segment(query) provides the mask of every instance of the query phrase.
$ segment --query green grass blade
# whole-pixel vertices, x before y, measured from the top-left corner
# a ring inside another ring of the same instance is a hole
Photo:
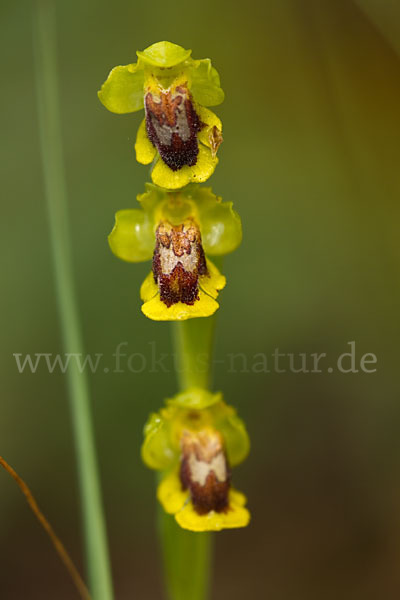
[[[83,354],[83,349],[72,270],[72,255],[70,245],[68,212],[61,133],[57,62],[56,25],[54,3],[46,0],[36,0],[33,18],[35,73],[40,141],[47,204],[58,307],[62,333],[64,352]],[[112,600],[113,595],[105,526],[99,481],[91,416],[88,380],[85,372],[80,372],[76,362],[71,361],[67,373],[67,379],[77,458],[86,546],[86,556],[89,573],[89,585],[93,600]]]

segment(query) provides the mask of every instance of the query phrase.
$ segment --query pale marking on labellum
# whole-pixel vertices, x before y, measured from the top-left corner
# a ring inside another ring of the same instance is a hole
[[[199,461],[194,454],[191,454],[189,458],[189,465],[192,481],[201,485],[204,486],[210,472],[213,471],[218,481],[223,482],[227,481],[227,469],[225,457],[221,451],[218,455],[212,458],[210,462]]]
[[[198,250],[193,245],[190,254],[184,253],[180,256],[176,256],[171,246],[170,248],[165,248],[164,246],[160,245],[159,251],[161,270],[164,275],[170,274],[178,263],[181,263],[182,267],[188,272],[194,272],[198,266],[199,254]]]
[[[161,144],[168,146],[172,145],[172,137],[174,133],[177,133],[182,141],[185,142],[189,140],[191,136],[191,132],[188,123],[185,104],[186,96],[187,95],[180,92],[176,92],[170,96],[173,102],[177,97],[181,99],[180,103],[176,105],[175,112],[176,123],[172,127],[170,124],[166,123],[161,124],[155,115],[150,110],[150,117],[152,125]],[[162,101],[150,93],[153,101],[156,105],[161,105]],[[145,103],[146,114],[148,111]]]

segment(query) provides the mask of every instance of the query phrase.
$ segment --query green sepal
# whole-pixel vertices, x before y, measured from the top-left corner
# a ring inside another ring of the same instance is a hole
[[[115,216],[115,224],[113,229],[108,237],[109,244],[112,251],[116,256],[122,260],[135,263],[150,260],[153,254],[155,241],[154,230],[154,224],[147,213],[139,209],[127,209],[118,211]]]
[[[212,65],[210,59],[192,60],[191,51],[170,42],[164,41],[153,44],[142,51],[137,51],[138,62],[113,68],[98,93],[98,97],[104,106],[112,112],[119,114],[134,112],[144,108],[144,90],[146,79],[150,76],[156,77],[164,87],[169,87],[176,77],[187,75],[188,86],[197,103],[204,106],[216,106],[224,101],[224,93],[220,85],[219,74]]]
[[[244,423],[237,415],[233,408],[233,413],[221,420],[216,426],[224,438],[229,464],[233,467],[243,462],[248,455],[250,450],[250,439]]]
[[[107,79],[103,84],[98,94],[99,99],[106,108],[112,112],[119,114],[134,112],[144,108],[144,69],[138,64],[130,64],[123,66],[117,66],[112,69]]]
[[[152,184],[147,183],[145,193],[138,195],[137,199],[142,209],[129,209],[118,211],[115,217],[115,225],[108,239],[111,249],[116,256],[128,262],[140,262],[152,259],[155,243],[155,231],[160,221],[166,220],[176,227],[191,217],[196,220],[200,228],[203,247],[206,254],[215,256],[227,254],[235,250],[242,241],[242,229],[240,217],[233,207],[231,202],[222,202],[221,198],[214,195],[210,188],[198,186],[194,184],[188,186],[182,190],[170,192]]]
[[[145,438],[142,447],[142,459],[151,469],[164,470],[171,468],[179,458],[180,450],[180,441],[183,430],[187,429],[200,431],[205,428],[211,427],[220,432],[224,440],[229,464],[235,466],[242,462],[249,453],[250,445],[249,437],[243,421],[238,417],[235,409],[224,402],[220,393],[215,394],[198,388],[192,388],[168,400],[166,408],[161,409],[159,413],[151,414],[144,430]]]
[[[186,219],[193,215],[194,210],[192,201],[182,192],[170,192],[153,184],[146,183],[146,192],[138,196],[137,199],[143,209],[153,221],[155,228],[161,220],[168,220],[172,225],[176,226],[180,224]]]
[[[237,212],[233,208],[232,202],[222,202],[221,197],[215,196],[210,188],[192,185],[187,188],[187,193],[191,195],[198,209],[198,215],[201,231],[203,248],[208,255],[225,255],[235,250],[240,244],[242,240],[242,227],[241,220]]]
[[[200,60],[192,60],[188,70],[190,74],[190,88],[194,98],[198,103],[204,106],[215,106],[221,104],[224,100],[224,93],[220,85],[220,78],[218,72],[212,65],[210,59],[202,59]]]
[[[154,43],[143,51],[137,51],[136,53],[140,60],[149,65],[160,68],[170,68],[179,65],[190,57],[192,51],[184,49],[183,47],[167,41],[160,41],[162,42]]]
[[[172,398],[166,401],[168,405],[194,410],[200,410],[208,408],[222,400],[222,396],[221,392],[213,393],[201,388],[191,388],[176,395]]]
[[[171,444],[169,423],[162,417],[160,413],[152,413],[149,418],[144,428],[144,441],[142,445],[141,452],[142,458],[145,464],[150,468],[158,470],[165,470],[169,469],[176,459],[177,455],[175,450]]]

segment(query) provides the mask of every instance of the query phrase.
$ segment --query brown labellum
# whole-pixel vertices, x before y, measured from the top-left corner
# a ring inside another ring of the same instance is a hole
[[[173,92],[169,89],[165,90],[161,88],[158,92],[148,91],[145,96],[145,103],[146,129],[150,140],[157,149],[163,161],[175,172],[185,166],[195,166],[199,149],[197,135],[203,126],[194,108],[190,93],[187,88],[182,85],[176,87]]]
[[[175,227],[166,221],[161,222],[156,232],[156,244],[153,259],[153,271],[154,279],[160,290],[160,298],[168,307],[175,303],[182,302],[191,306],[198,298],[198,276],[207,274],[207,269],[205,257],[201,242],[200,232],[193,220],[189,219],[182,224]]]
[[[228,497],[230,484],[230,472],[220,433],[213,430],[207,430],[198,432],[184,431],[181,440],[181,452],[182,450],[180,476],[183,489],[189,489],[193,506],[197,513],[201,515],[206,514],[211,511],[220,512],[227,512],[229,501]]]

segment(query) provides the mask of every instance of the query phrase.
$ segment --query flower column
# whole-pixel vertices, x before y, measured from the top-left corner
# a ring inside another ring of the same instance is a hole
[[[180,394],[167,401],[159,413],[151,415],[146,425],[142,456],[148,466],[161,472],[157,496],[164,510],[173,516],[180,527],[195,532],[213,531],[246,526],[249,520],[245,497],[232,488],[231,468],[245,459],[249,449],[249,439],[243,423],[223,400],[221,394],[213,394],[207,389],[206,378],[194,376],[195,353],[203,346],[211,344],[210,318],[219,307],[217,297],[227,281],[209,257],[231,253],[240,244],[242,235],[240,218],[229,203],[224,203],[207,187],[198,186],[211,176],[218,162],[217,152],[222,140],[222,125],[217,116],[206,107],[220,104],[224,98],[217,73],[209,59],[193,60],[190,51],[169,42],[159,42],[138,53],[138,63],[113,68],[98,94],[101,101],[112,113],[127,113],[144,109],[145,117],[139,127],[135,147],[137,161],[150,165],[153,184],[146,184],[146,191],[137,197],[140,208],[118,211],[114,228],[109,237],[110,247],[116,256],[128,262],[152,261],[152,270],[141,285],[142,313],[152,320],[181,322],[180,358],[189,371],[182,377]],[[170,591],[172,598],[195,598],[188,590]],[[201,328],[192,326],[188,319],[209,317]]]

